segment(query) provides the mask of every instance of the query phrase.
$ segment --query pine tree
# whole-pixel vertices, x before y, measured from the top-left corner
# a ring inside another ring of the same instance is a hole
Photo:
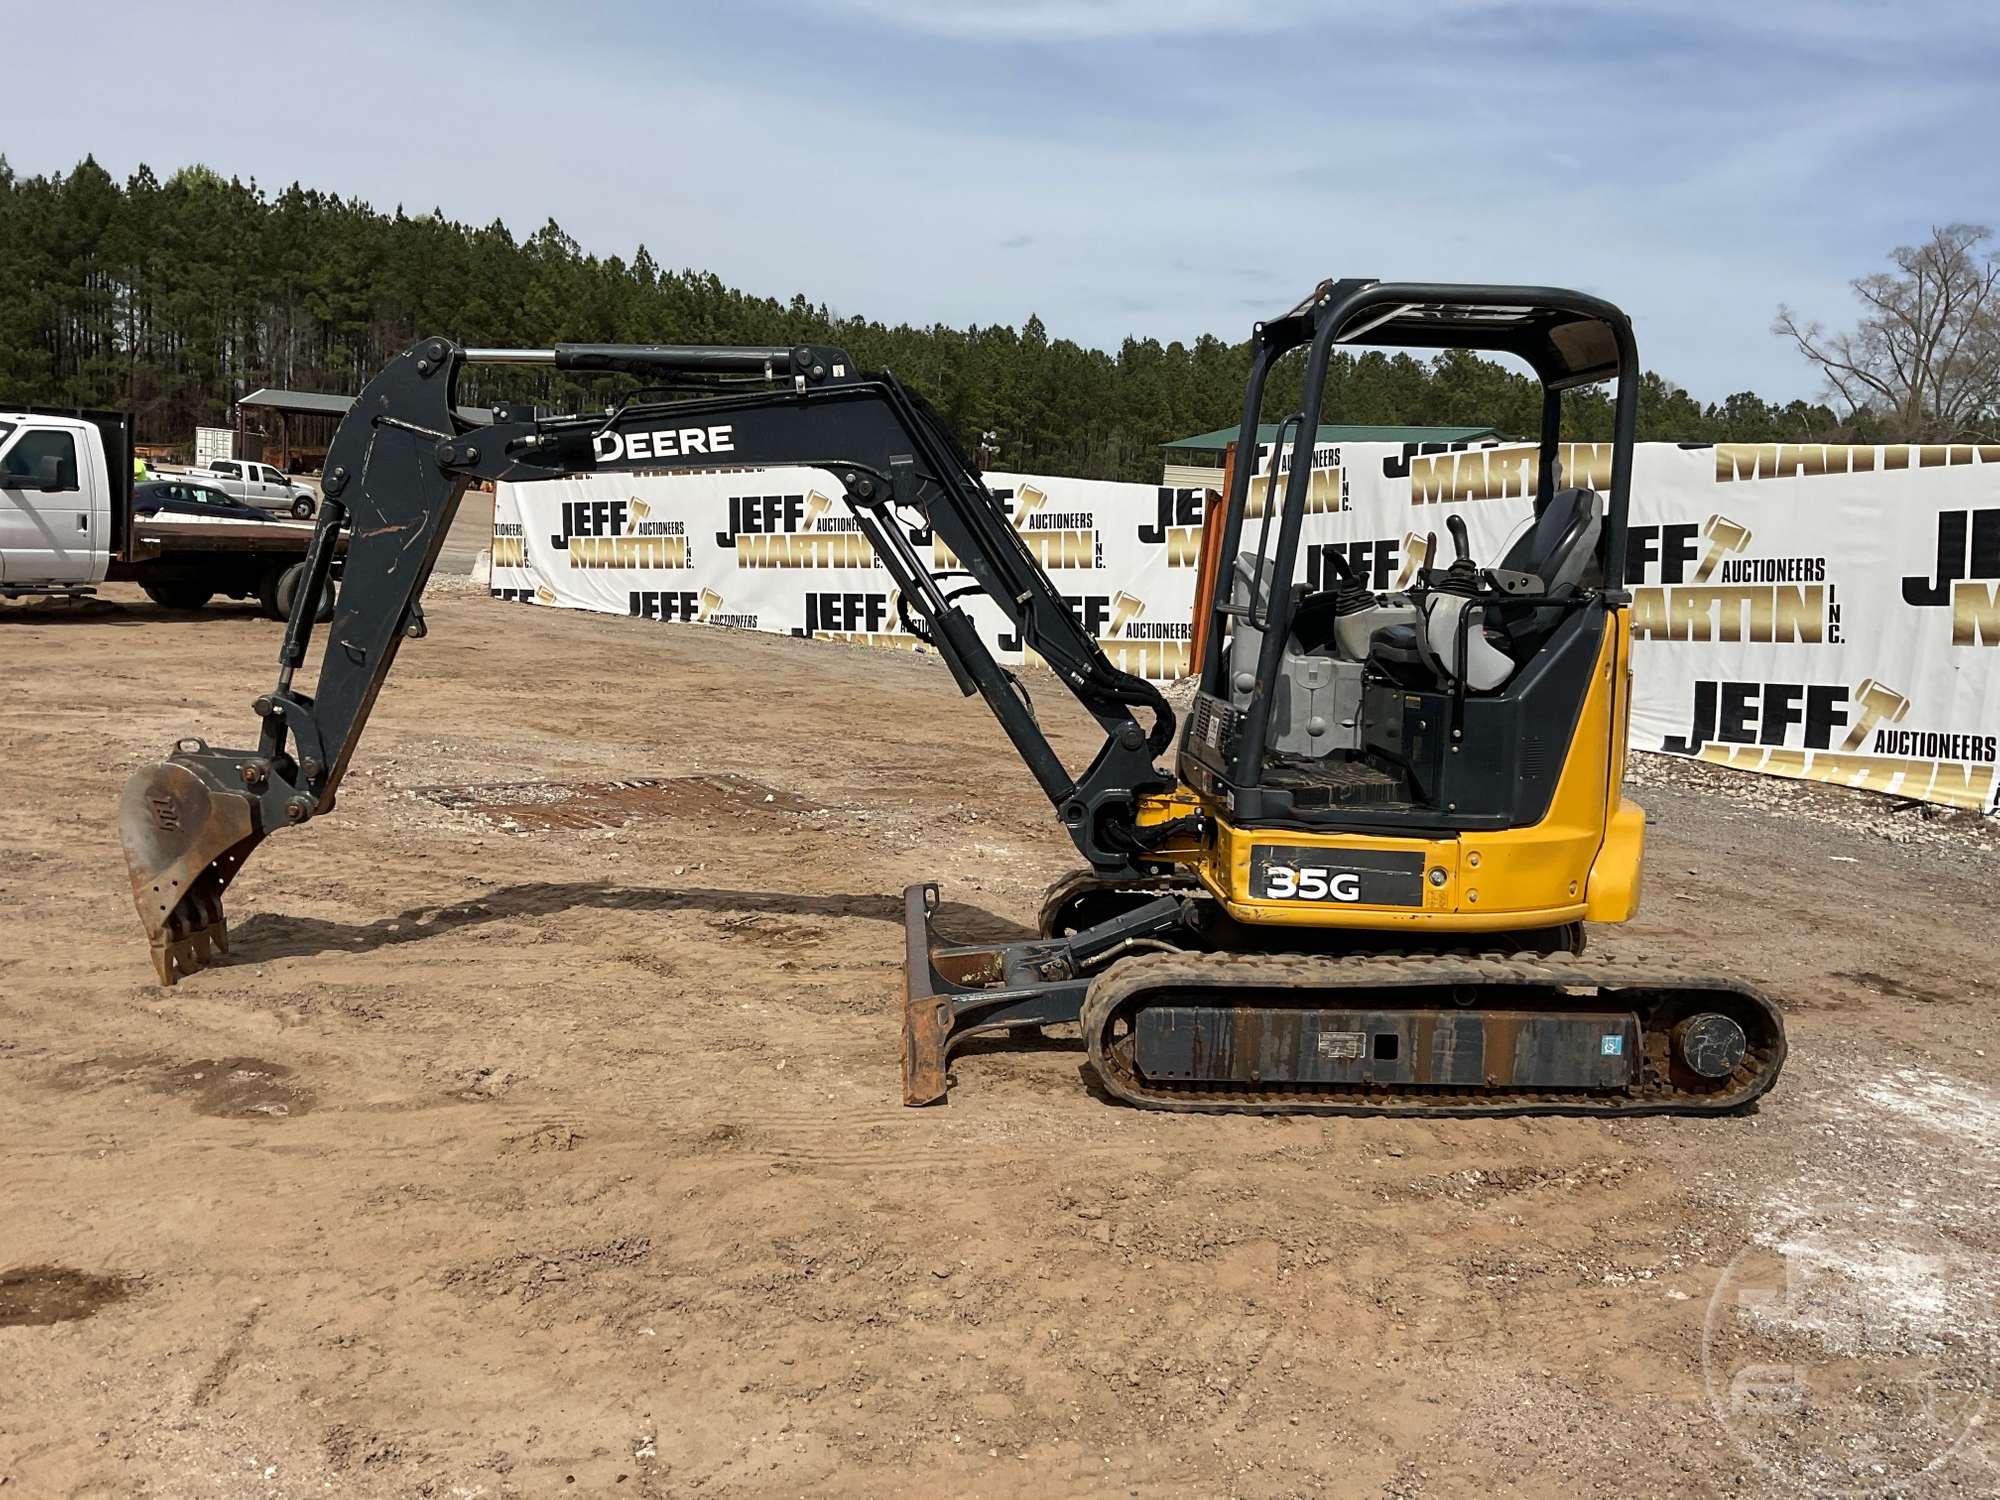
[[[1162,442],[1238,422],[1249,365],[1249,346],[1205,334],[1190,345],[1129,337],[1114,354],[1052,336],[1038,315],[1015,327],[887,326],[796,295],[782,301],[733,289],[705,270],[666,270],[643,244],[628,259],[590,255],[553,220],[518,242],[500,221],[476,228],[428,211],[390,210],[294,183],[274,194],[195,163],[162,179],[143,165],[121,186],[88,156],[68,173],[23,178],[0,159],[0,393],[9,400],[132,409],[141,442],[187,444],[195,424],[228,422],[236,398],[261,386],[350,393],[414,338],[439,332],[473,344],[534,346],[561,340],[845,346],[864,368],[891,369],[929,397],[970,452],[995,431],[1000,468],[1148,482],[1159,475]],[[1523,436],[1539,430],[1539,388],[1527,374],[1457,350],[1427,358],[1371,350],[1332,358],[1323,395],[1322,421],[1493,426]],[[1794,401],[1781,409],[1746,391],[1708,408],[1650,371],[1641,389],[1640,437],[1742,441],[1872,434],[1840,425],[1827,407]],[[594,406],[606,398],[602,384],[510,367],[469,373],[460,398]],[[1611,432],[1611,400],[1601,388],[1572,395],[1565,406],[1569,436],[1601,439]],[[1271,422],[1300,409],[1303,361],[1295,357],[1272,372],[1262,418]]]

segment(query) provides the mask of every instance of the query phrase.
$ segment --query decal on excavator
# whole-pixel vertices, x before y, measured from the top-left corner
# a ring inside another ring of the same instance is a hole
[[[715,455],[733,452],[735,448],[733,425],[718,425],[702,427],[664,428],[627,432],[612,430],[599,433],[594,440],[595,452],[600,463],[628,462],[647,459],[670,459],[697,455]]]
[[[1386,906],[1419,906],[1422,902],[1423,854],[1419,851],[1363,850],[1281,845],[1255,845],[1251,857],[1251,899],[1256,900],[1291,900]]]

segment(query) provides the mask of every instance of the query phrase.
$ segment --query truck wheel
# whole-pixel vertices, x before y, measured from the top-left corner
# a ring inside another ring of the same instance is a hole
[[[169,610],[184,611],[198,610],[205,606],[213,596],[214,590],[194,582],[182,581],[144,583],[143,590],[154,603]]]
[[[300,519],[309,519],[314,515],[316,507],[313,501],[309,497],[301,496],[295,498],[291,507],[291,516]]]
[[[289,619],[304,574],[305,564],[301,562],[287,567],[278,579],[275,600],[281,618]],[[314,619],[324,623],[333,617],[335,602],[334,587],[330,579],[324,588]]]
[[[288,611],[278,604],[278,590],[286,568],[282,564],[273,563],[264,570],[258,581],[256,592],[261,611],[266,618],[282,622],[288,618]]]

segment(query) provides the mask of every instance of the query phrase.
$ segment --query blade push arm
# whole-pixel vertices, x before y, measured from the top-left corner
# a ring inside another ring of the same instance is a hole
[[[186,740],[166,763],[135,773],[120,813],[135,895],[163,983],[200,967],[227,942],[220,895],[246,855],[272,829],[329,811],[370,711],[410,625],[461,494],[474,479],[521,481],[600,469],[816,467],[833,475],[856,522],[965,694],[980,693],[1051,801],[1081,853],[1101,871],[1129,870],[1154,842],[1136,829],[1137,797],[1169,783],[1152,761],[1172,741],[1173,714],[1151,684],[1117,669],[1079,623],[948,432],[894,377],[862,374],[840,350],[567,345],[550,350],[463,350],[443,339],[424,339],[367,386],[336,434],[326,459],[322,518],[281,648],[277,687],[255,704],[264,724],[256,750],[217,750]],[[912,531],[933,533],[1105,730],[1105,744],[1080,776],[1065,768],[1006,669],[1001,667],[927,560]],[[533,417],[502,408],[489,426],[467,422],[454,402],[458,371],[471,359],[653,377],[682,395],[647,387],[601,416]],[[293,685],[315,635],[311,603],[320,599],[342,525],[350,528],[344,579],[312,694]]]

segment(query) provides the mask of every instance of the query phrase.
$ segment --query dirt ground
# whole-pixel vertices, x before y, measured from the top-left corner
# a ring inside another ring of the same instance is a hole
[[[2000,1097],[1991,839],[1904,843],[1846,823],[1669,775],[1640,790],[1655,819],[1642,919],[1594,936],[1595,952],[1702,964],[1762,979],[1788,1011],[1793,1057],[1759,1113],[1721,1122],[1263,1120],[1149,1115],[1094,1096],[1073,1037],[961,1056],[947,1108],[898,1106],[899,890],[940,877],[946,926],[978,937],[1019,930],[1072,857],[1044,802],[978,704],[959,700],[935,659],[545,611],[434,591],[431,638],[405,647],[333,816],[271,838],[232,888],[233,956],[170,991],[154,983],[115,838],[114,801],[129,770],[188,733],[245,744],[281,628],[226,608],[173,617],[118,589],[107,606],[0,611],[0,1500],[18,1495],[1593,1495],[1994,1494],[2000,1473],[1984,1403],[1994,1375]],[[715,782],[574,798],[506,783],[702,776]]]

